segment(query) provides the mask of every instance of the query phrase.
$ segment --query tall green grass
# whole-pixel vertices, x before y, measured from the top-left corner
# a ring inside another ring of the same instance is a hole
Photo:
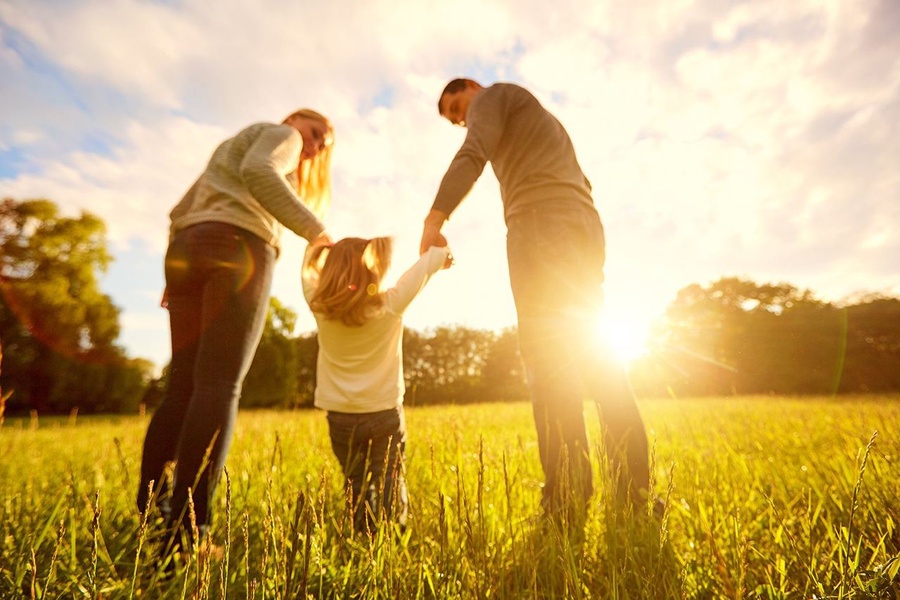
[[[626,515],[605,497],[609,475],[597,459],[597,491],[583,531],[543,521],[538,510],[541,476],[530,408],[526,403],[407,409],[409,440],[407,468],[412,514],[406,533],[385,526],[370,537],[354,535],[344,507],[340,470],[330,451],[324,415],[317,412],[240,413],[225,480],[220,486],[211,538],[225,550],[224,559],[200,561],[196,550],[171,579],[161,579],[154,568],[153,522],[142,522],[134,500],[146,417],[6,420],[0,429],[0,598],[897,598],[900,587],[900,533],[897,529],[900,488],[900,398],[869,397],[840,400],[767,398],[642,401],[641,407],[653,447],[655,492],[668,500],[661,520],[640,506]],[[593,440],[600,440],[599,423],[592,408],[586,405]]]

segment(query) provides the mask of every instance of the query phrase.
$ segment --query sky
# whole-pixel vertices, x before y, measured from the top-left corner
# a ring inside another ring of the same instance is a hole
[[[332,205],[325,220],[332,237],[390,235],[395,237],[394,277],[416,259],[421,227],[441,178],[466,133],[438,117],[437,97],[448,80],[464,75],[487,85],[502,80],[527,87],[568,128],[607,232],[607,322],[635,341],[685,286],[736,276],[762,283],[787,283],[833,302],[867,293],[900,294],[900,101],[900,4],[894,0],[658,0],[561,0],[551,4],[529,0],[220,0],[0,0],[0,197],[52,199],[70,217],[87,210],[105,220],[112,262],[100,285],[121,310],[122,343],[130,356],[150,359],[160,367],[169,361],[167,314],[160,306],[169,211],[200,173],[217,144],[257,121],[279,122],[296,108],[311,107],[327,115],[335,125]],[[421,331],[444,325],[496,330],[516,323],[505,258],[505,230],[496,179],[489,166],[444,229],[457,264],[437,274],[406,315],[405,324]],[[299,264],[306,242],[286,232],[272,293],[298,314],[297,334],[315,329],[299,287]]]

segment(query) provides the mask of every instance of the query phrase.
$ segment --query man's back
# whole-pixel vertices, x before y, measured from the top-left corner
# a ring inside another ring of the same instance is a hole
[[[467,137],[445,176],[448,186],[442,185],[434,207],[450,213],[462,198],[456,198],[459,187],[470,187],[489,160],[499,182],[506,220],[530,205],[540,202],[575,202],[593,206],[590,184],[580,168],[573,145],[566,131],[556,118],[544,108],[530,92],[515,84],[497,83],[481,91],[472,101],[466,116]],[[462,179],[461,186],[452,185],[455,178]]]

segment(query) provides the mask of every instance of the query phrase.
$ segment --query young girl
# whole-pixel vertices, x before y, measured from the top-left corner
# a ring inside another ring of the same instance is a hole
[[[436,246],[430,247],[391,289],[381,290],[381,284],[391,261],[391,238],[380,237],[372,239],[347,238],[330,245],[309,245],[302,274],[304,295],[317,321],[319,346],[315,406],[326,410],[332,449],[340,462],[350,490],[349,503],[356,531],[371,531],[375,519],[381,515],[404,526],[408,511],[408,499],[403,473],[406,433],[402,402],[405,390],[402,367],[402,315],[412,300],[423,288],[432,274],[452,263],[449,248]]]

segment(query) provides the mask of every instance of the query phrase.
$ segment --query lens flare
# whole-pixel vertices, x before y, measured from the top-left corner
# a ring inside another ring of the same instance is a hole
[[[619,360],[626,364],[630,363],[648,352],[647,346],[649,331],[649,324],[642,323],[635,319],[604,312],[599,319],[598,328],[598,336],[616,355]]]

